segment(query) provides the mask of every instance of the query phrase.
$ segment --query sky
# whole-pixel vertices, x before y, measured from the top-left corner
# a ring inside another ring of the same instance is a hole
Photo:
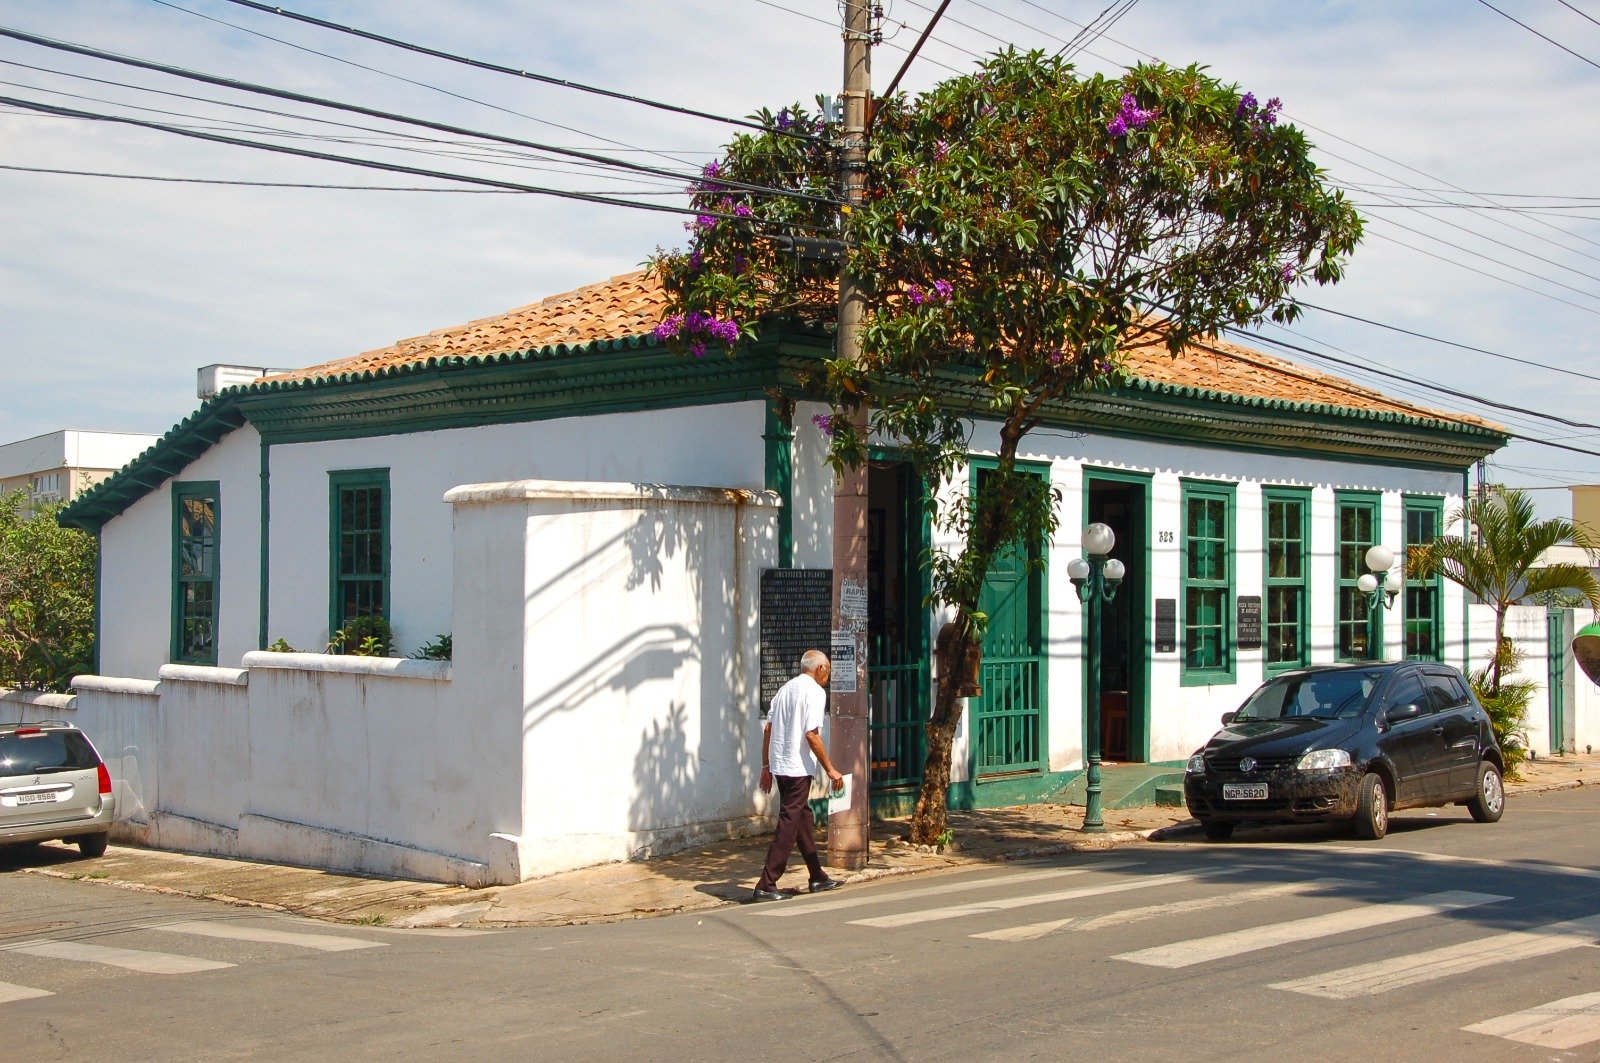
[[[1288,331],[1263,325],[1264,334],[1361,366],[1356,369],[1252,344],[1433,408],[1477,413],[1520,437],[1489,461],[1489,480],[1531,489],[1543,517],[1569,513],[1566,483],[1600,483],[1600,186],[1599,0],[1420,0],[1376,2],[1138,0],[1104,33],[1073,47],[1080,70],[1113,74],[1134,62],[1201,63],[1217,78],[1283,103],[1285,118],[1305,128],[1330,179],[1349,189],[1367,229],[1340,285],[1300,291],[1312,308]],[[489,315],[638,268],[656,247],[684,244],[681,216],[523,193],[440,191],[462,184],[195,140],[156,130],[0,107],[0,444],[63,428],[160,434],[196,409],[195,370],[216,363],[290,368],[316,364]],[[0,26],[89,48],[470,129],[689,173],[714,156],[734,126],[435,59],[219,0],[0,0]],[[837,0],[405,0],[275,0],[291,10],[458,55],[728,117],[840,90],[843,54]],[[682,181],[572,165],[572,160],[220,88],[0,37],[0,96],[420,168],[683,206]],[[1108,0],[953,0],[901,85],[919,92],[1004,45],[1060,51],[1107,7]],[[935,0],[886,0],[872,83],[881,92],[937,6]],[[135,181],[126,175],[218,181],[429,188],[433,192]]]

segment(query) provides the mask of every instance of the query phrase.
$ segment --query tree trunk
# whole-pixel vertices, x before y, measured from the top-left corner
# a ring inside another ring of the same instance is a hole
[[[984,577],[999,546],[1005,541],[1013,519],[1008,504],[978,506],[979,519],[971,525],[964,554],[979,559],[979,576],[962,601],[949,602],[956,607],[953,635],[946,647],[947,653],[940,666],[933,712],[927,725],[927,751],[922,782],[911,824],[911,842],[921,845],[935,845],[946,829],[953,739],[960,716],[962,665],[975,650],[981,650],[981,635],[972,624],[972,614],[977,612]],[[1016,449],[1023,433],[1013,422],[1015,415],[1002,427],[995,489],[1004,489],[1015,468]]]

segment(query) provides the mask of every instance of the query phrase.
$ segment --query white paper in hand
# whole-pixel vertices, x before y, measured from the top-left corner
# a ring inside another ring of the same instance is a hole
[[[846,811],[851,807],[853,774],[844,774],[843,779],[843,785],[841,789],[832,793],[829,799],[828,810],[830,815]]]

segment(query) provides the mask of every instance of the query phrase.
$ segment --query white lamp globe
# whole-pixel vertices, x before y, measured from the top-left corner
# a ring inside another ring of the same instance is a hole
[[[1357,583],[1359,590],[1363,593],[1369,594],[1376,590],[1378,586],[1377,578],[1371,573],[1364,573],[1358,578]]]
[[[1090,564],[1084,559],[1080,557],[1070,560],[1067,567],[1069,578],[1076,583],[1080,583],[1088,579],[1090,574]]]
[[[1126,576],[1126,569],[1124,563],[1118,559],[1112,558],[1107,561],[1104,566],[1104,576],[1107,582],[1114,583],[1121,581]]]
[[[1109,553],[1115,543],[1115,536],[1113,531],[1108,525],[1097,522],[1089,525],[1085,528],[1083,538],[1083,546],[1087,553],[1097,556],[1103,556]]]
[[[1390,570],[1387,574],[1384,581],[1384,588],[1387,593],[1392,594],[1397,594],[1404,588],[1404,578],[1398,570]]]
[[[1381,544],[1373,546],[1366,552],[1365,559],[1368,568],[1374,572],[1386,572],[1392,567],[1394,560],[1394,552]]]

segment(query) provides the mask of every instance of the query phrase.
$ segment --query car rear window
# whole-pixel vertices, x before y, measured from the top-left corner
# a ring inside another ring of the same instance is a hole
[[[48,731],[34,735],[0,734],[0,777],[19,775],[95,769],[100,762],[88,741],[77,731]]]
[[[1267,720],[1304,716],[1324,719],[1351,718],[1361,714],[1382,674],[1351,670],[1281,676],[1262,685],[1244,704],[1236,715],[1235,720]]]

